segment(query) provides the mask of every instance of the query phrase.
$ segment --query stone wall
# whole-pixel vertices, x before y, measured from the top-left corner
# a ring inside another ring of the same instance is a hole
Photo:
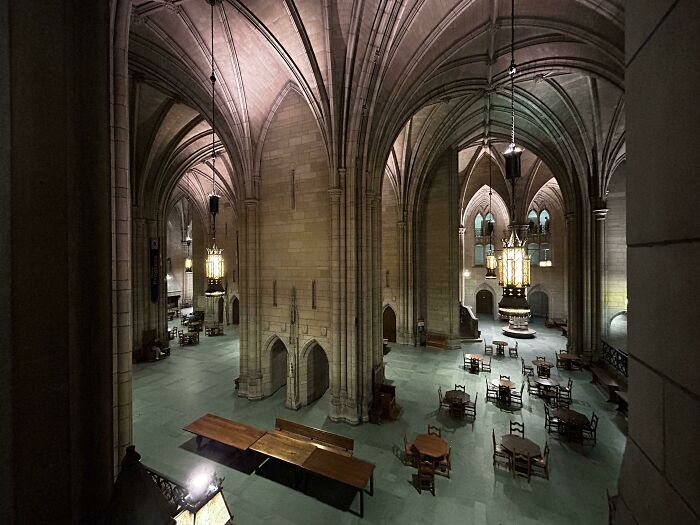
[[[396,194],[389,180],[385,176],[382,191],[382,222],[381,255],[382,259],[381,266],[381,277],[382,299],[383,305],[389,305],[394,311],[398,321],[400,317],[399,292],[400,281],[399,277],[399,230],[397,224],[400,219]]]
[[[700,360],[697,341],[698,307],[692,292],[700,287],[697,206],[700,193],[700,165],[697,154],[697,128],[700,117],[697,101],[697,87],[700,82],[697,36],[700,32],[700,3],[693,0],[666,2],[648,0],[626,3],[626,35],[627,211],[630,380],[629,385],[629,434],[619,480],[619,497],[614,522],[621,525],[636,524],[682,523],[688,525],[700,523],[700,456],[696,453],[700,428]]]
[[[627,311],[627,250],[626,227],[626,183],[625,162],[613,174],[608,190],[607,206],[608,210],[605,222],[605,290],[603,300],[603,337],[610,340],[616,348],[626,348],[626,333],[619,328],[626,325],[626,313],[617,320],[617,315]],[[611,328],[612,319],[616,317],[615,326]]]
[[[268,129],[262,154],[259,214],[260,256],[260,298],[263,392],[269,391],[270,372],[269,359],[265,357],[271,337],[277,336],[284,340],[292,352],[299,352],[308,340],[315,339],[329,348],[330,305],[329,296],[329,207],[327,158],[320,133],[308,105],[296,91],[290,90],[278,107]],[[296,290],[296,335],[292,336],[292,289]]]

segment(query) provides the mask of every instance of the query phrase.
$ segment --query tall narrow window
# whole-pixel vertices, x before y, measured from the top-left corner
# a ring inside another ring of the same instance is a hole
[[[293,209],[294,211],[296,206],[295,191],[295,171],[293,168],[291,171],[291,186],[290,191],[291,200],[290,202],[292,211]]]
[[[474,246],[474,266],[485,266],[485,256],[484,247],[481,243]]]
[[[272,285],[273,291],[272,289],[273,295],[273,306],[277,307],[277,285],[276,280],[273,280],[273,287]]]
[[[312,281],[312,309],[316,309],[316,280]]]
[[[385,285],[388,289],[390,286],[389,270],[387,270],[385,274],[385,278],[386,282]]]
[[[483,217],[481,213],[477,213],[477,214],[474,221],[474,226],[475,236],[482,236]]]

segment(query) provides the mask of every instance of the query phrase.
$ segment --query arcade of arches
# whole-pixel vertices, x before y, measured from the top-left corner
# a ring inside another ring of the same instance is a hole
[[[462,351],[484,349],[459,333],[464,309],[472,311],[486,341],[500,336],[498,281],[485,279],[485,255],[500,249],[510,223],[527,229],[532,271],[529,297],[537,338],[520,343],[524,352],[561,347],[596,364],[609,344],[629,355],[629,416],[621,417],[581,372],[575,387],[603,419],[598,447],[586,454],[561,446],[554,457],[561,481],[532,481],[536,497],[569,505],[565,488],[590,479],[592,517],[606,515],[605,490],[615,495],[611,517],[618,524],[700,523],[699,460],[700,359],[695,351],[697,306],[687,292],[698,288],[697,161],[700,7],[696,1],[567,0],[515,0],[514,137],[523,148],[521,176],[513,190],[505,176],[504,152],[510,141],[510,2],[499,0],[400,1],[215,0],[213,26],[217,77],[214,109],[210,97],[210,4],[205,0],[122,0],[19,3],[0,0],[0,263],[0,324],[7,331],[0,366],[0,510],[5,523],[88,523],[107,506],[123,452],[138,436],[170,454],[143,460],[192,466],[193,453],[184,446],[160,447],[160,437],[137,427],[147,418],[184,444],[183,421],[219,408],[226,417],[297,417],[356,439],[355,450],[377,462],[378,497],[368,498],[366,522],[388,522],[414,494],[399,486],[408,471],[391,453],[404,434],[415,435],[437,416],[423,401],[459,381],[473,381],[460,367]],[[456,466],[452,480],[439,480],[434,515],[442,501],[467,506],[477,522],[524,522],[540,512],[517,481],[491,471],[491,429],[514,419],[536,418],[543,445],[542,404],[515,414],[499,413],[480,396],[476,425],[448,429]],[[135,365],[156,337],[163,343],[189,308],[226,333],[183,349],[173,340],[169,359]],[[214,191],[222,197],[215,233],[225,261],[224,296],[215,301],[205,296],[204,260],[212,237],[207,195]],[[377,377],[396,385],[401,421],[378,427],[367,424]],[[459,487],[476,455],[487,458],[479,472],[490,494],[469,495]],[[548,508],[540,523],[588,523],[582,501],[570,515]],[[227,476],[234,514],[247,477]],[[267,498],[256,510],[247,499],[240,515],[263,520]],[[320,521],[338,519],[315,502],[306,509]],[[441,350],[422,347],[426,333],[445,342]],[[157,392],[172,387],[178,408]],[[287,490],[285,500],[303,494]]]

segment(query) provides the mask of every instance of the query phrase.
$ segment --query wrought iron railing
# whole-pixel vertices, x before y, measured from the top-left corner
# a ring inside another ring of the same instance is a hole
[[[187,495],[187,489],[175,481],[153,469],[144,465],[144,467],[156,484],[164,496],[173,506],[173,517],[181,510],[182,502]]]
[[[628,376],[628,355],[627,353],[612,346],[602,339],[602,348],[601,346],[603,360],[605,361],[626,377]]]

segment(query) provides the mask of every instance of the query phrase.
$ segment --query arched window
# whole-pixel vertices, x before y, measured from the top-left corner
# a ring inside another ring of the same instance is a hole
[[[481,213],[477,213],[477,214],[474,220],[474,227],[475,235],[478,236],[482,235],[483,215],[482,217]]]
[[[531,260],[531,265],[538,265],[539,263],[539,245],[536,243],[529,243],[528,246],[528,255],[530,256]]]
[[[537,213],[533,210],[530,210],[527,217],[528,218],[529,230],[530,233],[534,233],[536,231],[536,227],[538,223],[538,217]]]
[[[481,244],[476,244],[474,248],[474,266],[485,266],[485,259],[484,246]]]
[[[486,227],[484,233],[484,235],[489,235],[493,232],[495,231],[495,221],[494,217],[490,211],[485,217]]]
[[[541,211],[539,217],[539,221],[540,231],[543,233],[548,233],[550,224],[550,213],[545,209]]]

